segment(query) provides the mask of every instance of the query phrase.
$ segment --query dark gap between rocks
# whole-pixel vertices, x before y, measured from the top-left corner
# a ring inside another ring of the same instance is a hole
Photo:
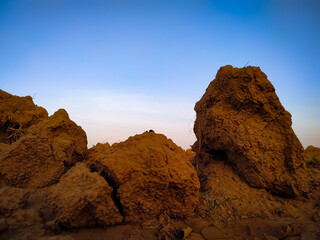
[[[118,187],[116,183],[114,181],[109,175],[107,172],[102,171],[98,171],[98,169],[94,166],[90,166],[91,173],[92,172],[96,172],[106,180],[109,186],[113,188],[112,194],[111,196],[113,201],[119,212],[123,217],[123,223],[125,220],[125,216],[123,210],[123,208],[117,194]]]
[[[10,144],[18,140],[21,136],[23,132],[23,131],[18,123],[10,122],[11,121],[6,121],[6,122],[0,125],[0,143]]]
[[[227,161],[227,155],[225,151],[221,150],[211,150],[207,151],[208,153],[209,154],[216,160],[219,161]]]

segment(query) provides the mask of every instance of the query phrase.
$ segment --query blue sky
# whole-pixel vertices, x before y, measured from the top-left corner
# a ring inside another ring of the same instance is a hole
[[[137,0],[90,0],[85,1],[65,0],[1,0],[0,5],[0,88],[10,93],[21,96],[30,95],[34,97],[34,102],[46,108],[51,114],[60,108],[65,108],[72,119],[84,128],[88,135],[89,147],[99,141],[111,143],[126,139],[130,136],[151,129],[163,133],[185,149],[195,141],[192,128],[195,119],[194,104],[199,100],[220,66],[229,64],[239,68],[246,65],[259,66],[273,84],[283,105],[293,115],[293,127],[297,135],[305,147],[311,144],[320,147],[320,16],[320,1],[303,0],[253,1],[212,1],[196,0],[192,1],[158,0],[141,1]]]

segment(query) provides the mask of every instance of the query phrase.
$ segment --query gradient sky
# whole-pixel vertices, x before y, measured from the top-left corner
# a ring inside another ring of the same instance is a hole
[[[229,64],[239,68],[246,65],[259,66],[266,74],[275,87],[282,104],[292,115],[294,130],[305,148],[310,144],[320,147],[320,1],[296,0],[255,1],[149,0],[144,1],[134,0],[86,0],[0,0],[0,88],[12,94],[22,96],[29,95],[33,97],[36,104],[45,107],[51,115],[60,108],[66,109],[72,119],[87,132],[89,147],[98,142],[116,142],[150,129],[163,133],[183,148],[187,148],[194,142],[193,125],[195,118],[194,105],[201,97],[220,66]]]

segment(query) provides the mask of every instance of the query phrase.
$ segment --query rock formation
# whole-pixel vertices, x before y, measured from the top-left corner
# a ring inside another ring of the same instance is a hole
[[[60,225],[70,228],[86,227],[96,225],[110,225],[122,223],[123,218],[112,200],[112,195],[113,189],[108,184],[103,177],[99,176],[97,172],[91,173],[90,170],[82,163],[78,163],[65,174],[62,177],[57,185],[53,186],[49,193],[48,202],[49,206],[51,206],[56,214],[56,222]]]
[[[22,187],[42,187],[47,186],[58,181],[62,174],[68,170],[74,163],[83,160],[83,155],[87,149],[87,141],[85,132],[78,126],[74,122],[70,120],[66,111],[61,109],[48,118],[37,123],[28,128],[26,132],[16,141],[1,150],[0,161],[0,185],[1,182],[11,186]]]
[[[306,173],[303,157],[303,148],[291,127],[291,116],[280,103],[273,86],[262,71],[257,67],[234,68],[231,66],[224,66],[218,72],[215,79],[209,85],[201,100],[196,103],[195,110],[197,115],[194,127],[197,141],[193,146],[193,150],[200,154],[204,152],[231,164],[236,172],[252,186],[259,188],[264,188],[273,193],[288,196],[296,196],[303,195],[308,192]]]
[[[315,168],[320,170],[320,148],[319,148],[311,145],[307,147],[304,152],[304,156],[307,166],[310,167]]]
[[[131,137],[124,142],[116,143],[111,146],[101,144],[89,150],[88,159],[88,163],[92,169],[97,171],[106,178],[110,186],[114,187],[117,191],[116,195],[119,200],[126,222],[140,222],[154,218],[164,213],[174,218],[180,218],[190,216],[193,212],[198,202],[199,192],[199,181],[196,172],[192,166],[187,160],[186,152],[173,143],[172,140],[168,139],[163,135],[152,132],[145,132],[145,133]]]
[[[316,187],[315,189],[316,186],[320,186],[320,148],[309,145],[305,150],[303,156],[304,154],[305,161],[307,168],[308,172],[309,186],[311,192],[315,191]]]
[[[48,113],[44,108],[36,106],[30,96],[22,97],[15,96],[0,90],[0,143],[10,143],[16,141],[23,133],[26,129],[32,125],[37,123],[42,120],[48,118]]]

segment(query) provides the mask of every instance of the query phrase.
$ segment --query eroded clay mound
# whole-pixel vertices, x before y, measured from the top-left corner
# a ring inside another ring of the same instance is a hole
[[[74,122],[70,120],[66,111],[61,109],[53,115],[37,124],[31,126],[23,136],[17,141],[9,145],[1,151],[0,160],[0,182],[13,186],[20,187],[42,187],[47,186],[58,181],[62,174],[68,170],[74,163],[83,160],[83,155],[87,149],[87,141],[85,132],[78,126]]]
[[[307,147],[304,152],[304,156],[307,166],[311,168],[315,168],[320,170],[320,148],[319,148],[311,145]]]
[[[48,118],[48,113],[44,108],[36,106],[30,96],[22,97],[15,96],[0,90],[0,143],[10,143],[15,141],[22,135],[26,128],[30,127],[31,125],[35,124],[44,119]]]
[[[308,171],[309,185],[310,191],[314,191],[316,186],[320,186],[320,148],[319,148],[311,145],[307,147],[304,152],[304,156],[306,164]]]
[[[58,184],[52,187],[48,195],[48,203],[56,213],[56,221],[61,225],[70,228],[76,228],[97,225],[109,225],[121,223],[123,219],[112,199],[112,193],[113,189],[109,186],[105,179],[97,173],[91,173],[89,169],[82,163],[78,163],[65,174],[61,178]]]
[[[291,214],[294,215],[298,214],[298,210],[287,201],[282,197],[271,194],[264,189],[260,189],[254,188],[244,182],[233,170],[229,165],[224,162],[215,160],[210,154],[203,153],[195,158],[201,157],[201,162],[197,167],[200,178],[202,180],[201,185],[204,191],[200,198],[200,202],[205,203],[198,206],[197,210],[200,216],[205,217],[205,215],[213,216],[215,219],[226,220],[229,218],[237,219],[253,217],[257,217],[273,219],[278,217],[278,211],[281,211],[282,216]]]
[[[121,204],[126,222],[141,222],[147,219],[155,218],[161,214],[165,213],[171,217],[176,218],[190,216],[193,212],[198,202],[199,192],[199,181],[196,173],[193,167],[188,161],[184,150],[183,150],[163,135],[152,132],[145,132],[145,133],[131,137],[124,142],[113,144],[111,147],[107,146],[99,145],[100,151],[95,147],[89,150],[88,163],[102,175],[117,189],[117,196]]]
[[[303,195],[308,191],[307,178],[302,154],[303,148],[291,127],[291,116],[280,103],[273,86],[268,80],[266,75],[258,67],[234,68],[230,66],[224,66],[218,72],[215,79],[209,85],[201,100],[196,103],[195,110],[197,115],[194,127],[197,140],[192,149],[198,153],[206,152],[226,160],[234,166],[235,171],[239,174],[252,186],[266,189],[274,193],[289,196]]]

